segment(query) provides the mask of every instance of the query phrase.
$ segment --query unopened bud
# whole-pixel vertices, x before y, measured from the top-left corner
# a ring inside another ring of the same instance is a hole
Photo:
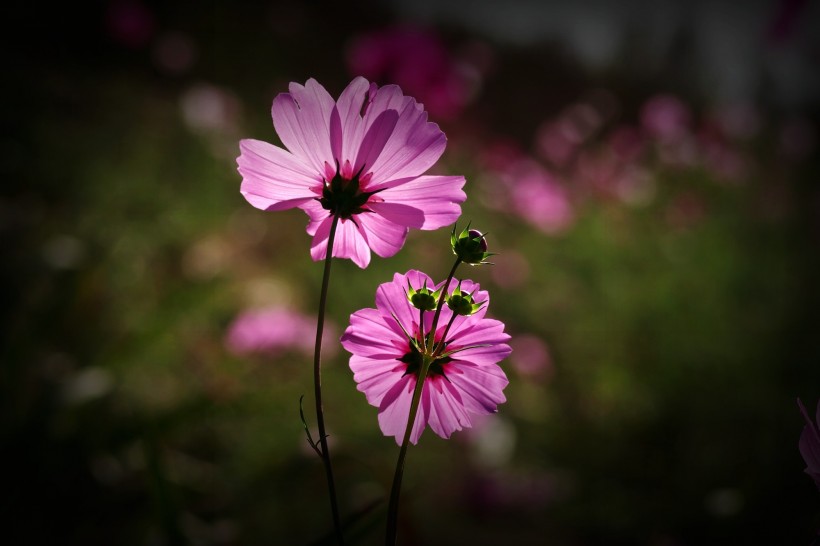
[[[456,235],[455,226],[451,236],[451,245],[454,253],[464,262],[473,265],[482,264],[486,264],[486,258],[493,254],[487,252],[488,247],[485,235],[479,231],[474,229],[470,229],[468,225],[460,234]]]
[[[473,314],[479,310],[484,304],[486,302],[476,303],[471,293],[461,292],[460,283],[447,298],[447,305],[456,315],[468,316]]]
[[[409,302],[416,308],[425,311],[432,311],[436,309],[440,291],[430,292],[432,291],[426,287],[426,280],[423,287],[418,290],[414,289],[408,282],[408,287],[407,294]]]

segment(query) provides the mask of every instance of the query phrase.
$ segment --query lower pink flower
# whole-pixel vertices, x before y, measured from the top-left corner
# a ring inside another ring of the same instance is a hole
[[[421,343],[420,322],[428,340],[440,341],[446,335],[443,351],[430,366],[425,382],[418,411],[410,437],[411,443],[416,444],[427,424],[439,437],[448,438],[454,431],[473,426],[471,416],[495,413],[498,405],[506,401],[503,391],[509,381],[498,363],[510,354],[509,337],[504,331],[504,324],[496,320],[485,318],[490,296],[478,284],[468,280],[461,281],[461,291],[471,293],[475,301],[484,303],[483,307],[470,316],[456,316],[451,325],[452,313],[446,304],[442,309],[435,335],[429,337],[434,311],[422,312],[411,304],[407,295],[408,285],[417,290],[427,287],[432,290],[442,288],[443,282],[436,286],[426,274],[412,269],[405,274],[395,274],[392,282],[381,284],[376,292],[376,308],[366,308],[351,314],[350,325],[340,340],[344,348],[351,353],[350,364],[358,390],[364,393],[368,402],[379,409],[378,417],[381,430],[387,436],[394,436],[400,445],[408,423],[412,397],[416,384],[422,356],[416,346]],[[454,278],[447,289],[450,293],[459,283]]]

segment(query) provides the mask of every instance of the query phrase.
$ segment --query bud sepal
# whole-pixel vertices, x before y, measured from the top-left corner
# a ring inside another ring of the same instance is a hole
[[[454,254],[463,262],[472,265],[482,265],[487,264],[492,265],[491,262],[487,262],[486,258],[496,254],[487,252],[488,247],[485,235],[479,231],[471,228],[469,222],[467,227],[457,235],[456,232],[456,226],[454,226],[451,236],[451,246]]]
[[[434,291],[427,289],[426,280],[423,287],[417,290],[412,287],[408,279],[408,284],[406,292],[409,302],[417,309],[424,311],[434,311],[436,307],[441,294],[441,289]]]
[[[475,302],[471,293],[463,292],[461,289],[461,283],[459,283],[450,295],[448,296],[446,301],[447,305],[456,315],[469,316],[475,313],[484,306],[486,302]]]

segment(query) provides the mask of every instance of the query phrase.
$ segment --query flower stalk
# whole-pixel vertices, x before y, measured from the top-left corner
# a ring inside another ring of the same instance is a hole
[[[316,337],[314,351],[314,383],[315,405],[320,447],[318,449],[308,433],[308,439],[312,447],[316,450],[323,462],[325,468],[334,527],[338,543],[344,544],[333,473],[324,421],[321,386],[321,351],[326,305],[331,269],[333,247],[339,216],[334,213],[328,238],[317,320]]]
[[[398,458],[389,501],[385,542],[386,546],[394,546],[397,538],[398,513],[401,485],[408,446],[418,410],[428,370],[436,358],[436,333],[438,321],[447,296],[448,288],[462,259],[458,256],[444,284],[441,288],[429,334],[431,339],[429,349],[423,329],[424,319],[424,310],[420,308],[420,317],[419,324],[420,338],[419,343],[423,356],[422,364],[418,372],[410,408],[408,420]],[[440,347],[444,346],[444,337],[440,342]],[[453,324],[451,319],[447,329]]]

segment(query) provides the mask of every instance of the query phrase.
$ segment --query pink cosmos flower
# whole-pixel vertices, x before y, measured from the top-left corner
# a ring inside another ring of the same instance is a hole
[[[337,213],[339,220],[332,256],[350,259],[363,269],[369,264],[371,250],[381,257],[393,256],[403,245],[409,228],[432,230],[451,224],[460,216],[460,204],[467,198],[463,191],[464,177],[422,175],[442,156],[447,138],[435,123],[428,122],[424,108],[395,85],[377,86],[358,76],[352,81],[335,102],[319,83],[310,78],[304,86],[291,82],[288,93],[281,93],[273,100],[272,113],[274,127],[286,149],[249,138],[240,142],[241,155],[237,159],[238,169],[243,178],[241,192],[248,202],[259,209],[276,211],[299,207],[311,218],[306,231],[313,236],[311,255],[314,260],[324,259],[333,215]]]
[[[820,428],[817,427],[820,422],[820,400],[818,403],[815,422],[813,423],[806,409],[798,398],[798,404],[806,422],[806,426],[804,427],[799,440],[799,449],[803,458],[807,465],[805,472],[814,480],[819,490],[820,488]]]
[[[426,274],[412,269],[405,274],[395,274],[392,282],[381,284],[376,292],[376,308],[362,309],[351,315],[351,322],[341,339],[343,347],[351,353],[350,366],[359,391],[363,392],[370,404],[379,408],[378,418],[381,430],[387,436],[394,436],[399,445],[404,437],[422,356],[415,344],[420,342],[419,319],[423,315],[425,337],[432,327],[433,311],[422,312],[411,304],[407,297],[408,285],[416,290],[426,287],[432,290],[441,289],[444,282],[436,286]],[[504,331],[504,323],[485,317],[490,296],[472,281],[462,280],[461,290],[472,294],[475,302],[486,302],[477,312],[468,316],[457,315],[448,329],[453,313],[444,305],[434,338],[437,342],[446,334],[444,350],[430,366],[409,441],[416,444],[427,424],[439,437],[448,438],[455,431],[472,426],[471,415],[484,415],[496,412],[498,405],[506,400],[502,391],[509,384],[506,375],[497,363],[509,355],[512,349],[505,342],[510,338]],[[459,284],[454,278],[448,288],[448,293]]]

